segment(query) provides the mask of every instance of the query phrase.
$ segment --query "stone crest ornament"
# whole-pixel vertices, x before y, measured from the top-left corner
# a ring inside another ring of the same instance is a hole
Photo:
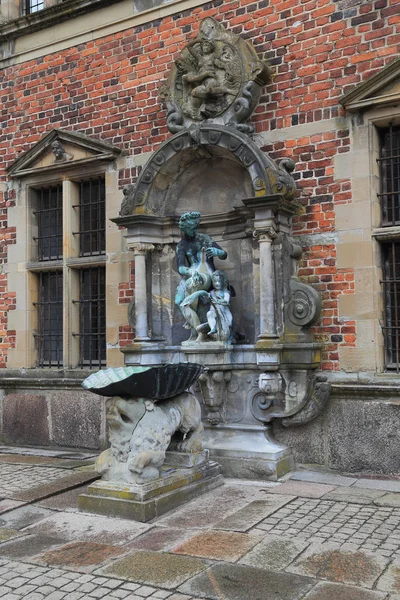
[[[217,21],[211,18],[206,18],[201,23],[199,32],[196,38],[190,41],[178,56],[167,83],[163,88],[162,95],[167,102],[168,110],[167,126],[171,132],[175,133],[195,123],[199,123],[204,121],[230,125],[249,133],[251,129],[245,122],[256,106],[262,86],[270,80],[270,69],[266,64],[259,60],[252,45],[226,29]]]

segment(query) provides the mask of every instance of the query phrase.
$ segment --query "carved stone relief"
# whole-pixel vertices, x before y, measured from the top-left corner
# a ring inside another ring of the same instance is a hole
[[[235,127],[247,133],[254,129],[245,122],[256,106],[262,86],[270,80],[270,69],[266,64],[259,60],[252,45],[233,33],[228,31],[218,22],[211,18],[206,18],[201,23],[197,37],[189,42],[175,60],[175,65],[167,82],[160,92],[168,107],[167,126],[172,133],[176,133],[182,129],[205,120]]]

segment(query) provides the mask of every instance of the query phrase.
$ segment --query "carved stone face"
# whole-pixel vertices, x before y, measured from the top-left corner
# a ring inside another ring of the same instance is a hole
[[[219,290],[223,289],[223,284],[222,280],[220,276],[213,276],[212,279],[213,286],[215,290]]]
[[[143,399],[138,399],[126,400],[120,397],[115,397],[107,401],[107,411],[106,418],[109,425],[110,433],[109,435],[112,449],[114,444],[119,447],[126,445],[128,446],[138,422],[142,418],[146,411],[145,403]]]
[[[58,141],[54,141],[52,144],[52,150],[56,160],[62,160],[64,157],[64,150],[60,142]]]
[[[277,395],[282,389],[282,376],[278,373],[262,373],[259,378],[259,388],[265,395],[269,399],[274,399]]]

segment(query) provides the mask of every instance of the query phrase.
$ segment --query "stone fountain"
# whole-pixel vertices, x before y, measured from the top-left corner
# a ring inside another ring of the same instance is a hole
[[[135,338],[131,346],[124,348],[126,368],[161,368],[165,365],[192,365],[200,369],[190,388],[202,409],[203,445],[227,476],[257,479],[277,479],[293,468],[291,449],[274,441],[271,423],[278,418],[287,427],[303,424],[318,416],[328,401],[330,389],[325,377],[315,375],[320,363],[320,344],[314,342],[310,328],[320,317],[320,297],[312,287],[298,281],[297,262],[303,253],[292,237],[291,223],[299,208],[295,201],[294,163],[289,156],[277,164],[254,143],[249,118],[257,106],[263,86],[270,82],[270,68],[258,58],[252,45],[226,29],[215,20],[208,18],[201,22],[197,37],[189,41],[177,58],[161,94],[167,108],[167,125],[172,136],[154,152],[135,184],[125,188],[120,216],[112,220],[126,230],[126,241],[135,258],[135,299],[129,311]],[[115,479],[133,470],[110,465],[110,455],[106,453],[99,463],[99,470]],[[131,408],[134,414],[142,414],[146,407],[145,400]],[[121,402],[111,401],[112,410],[121,410]],[[151,469],[160,469],[160,463],[154,460]],[[145,485],[141,479],[134,485]]]

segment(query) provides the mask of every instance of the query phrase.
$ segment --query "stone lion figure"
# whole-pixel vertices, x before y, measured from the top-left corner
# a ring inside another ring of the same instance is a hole
[[[159,470],[164,462],[167,449],[193,453],[201,452],[203,426],[201,422],[201,410],[199,402],[191,393],[185,392],[170,400],[157,404],[144,398],[129,399],[121,397],[115,397],[107,400],[107,419],[109,426],[109,438],[111,446],[100,455],[96,463],[96,470],[106,480],[114,480],[132,483],[142,483],[159,477]]]

